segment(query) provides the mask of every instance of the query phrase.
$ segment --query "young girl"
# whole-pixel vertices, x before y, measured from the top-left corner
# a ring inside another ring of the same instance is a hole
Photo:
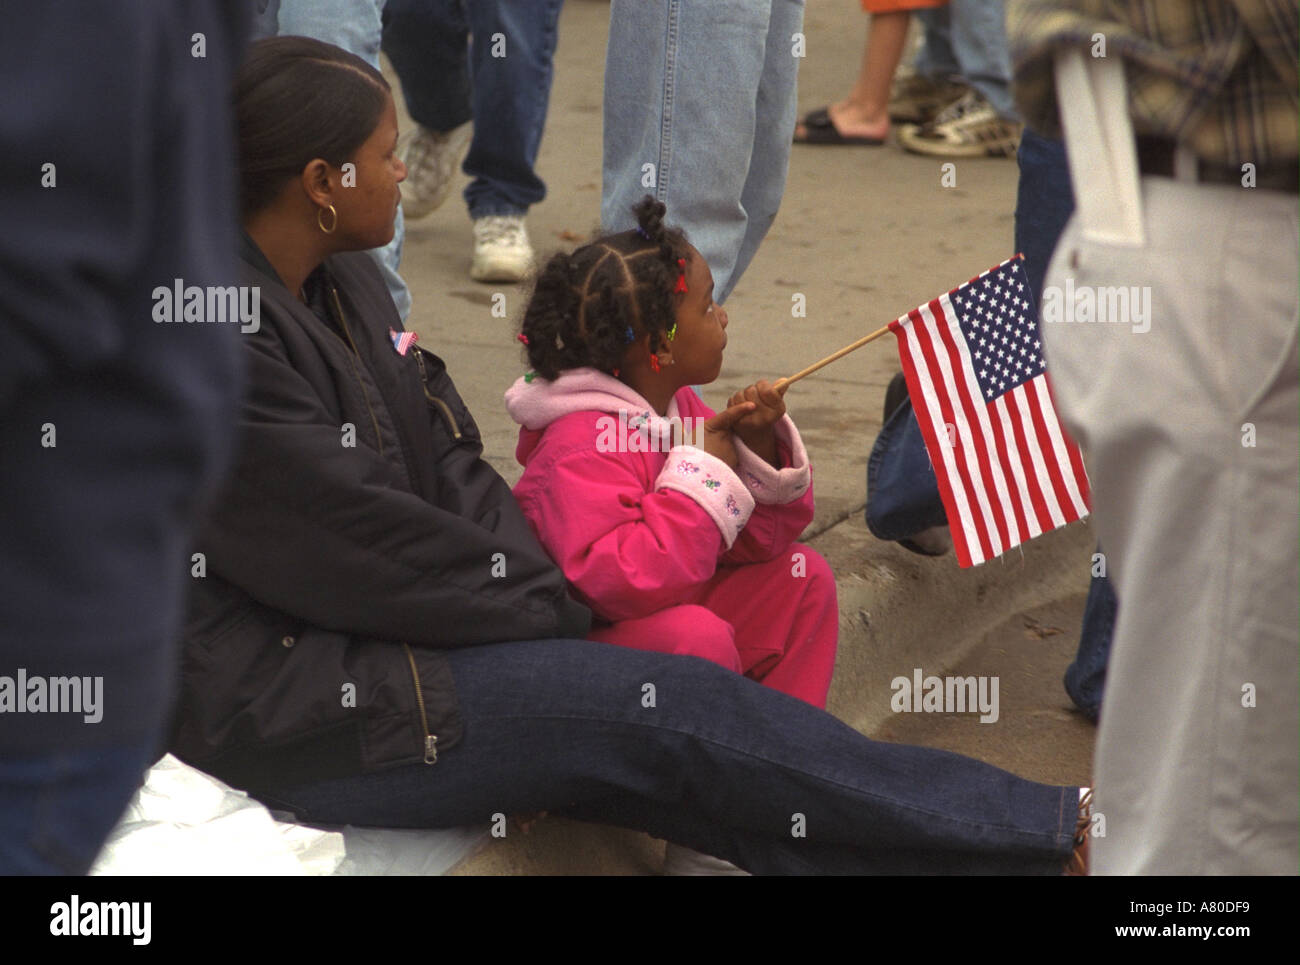
[[[724,413],[714,414],[691,387],[716,380],[726,342],[727,314],[713,302],[709,267],[680,231],[663,225],[664,205],[648,197],[636,207],[638,229],[600,238],[572,253],[553,255],[538,279],[519,334],[533,369],[506,392],[508,412],[522,426],[516,456],[526,469],[513,491],[536,535],[598,620],[588,638],[641,649],[703,657],[819,707],[825,706],[837,643],[838,615],[834,577],[820,554],[794,541],[814,516],[810,471],[803,444],[779,393],[764,380],[732,396]]]

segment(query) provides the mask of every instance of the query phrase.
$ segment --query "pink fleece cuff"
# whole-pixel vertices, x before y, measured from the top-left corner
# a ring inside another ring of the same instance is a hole
[[[723,462],[710,454],[692,446],[677,446],[669,451],[667,460],[656,481],[655,488],[678,491],[694,500],[713,520],[720,530],[727,549],[731,548],[753,511],[754,499],[736,474]]]
[[[789,452],[791,465],[778,470],[745,446],[737,436],[734,441],[738,456],[737,474],[758,504],[784,504],[792,502],[803,496],[810,484],[811,478],[807,454],[797,429],[789,416],[785,415],[775,426],[778,448]]]

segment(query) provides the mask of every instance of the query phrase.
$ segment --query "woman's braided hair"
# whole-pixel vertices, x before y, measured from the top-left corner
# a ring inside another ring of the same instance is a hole
[[[665,205],[648,195],[633,208],[639,226],[636,230],[604,235],[568,254],[559,253],[551,257],[538,277],[523,318],[522,329],[530,365],[542,378],[553,380],[564,370],[589,366],[611,373],[621,366],[628,344],[643,335],[650,335],[649,351],[656,354],[675,321],[677,299],[673,289],[683,270],[678,260],[689,257],[684,232],[664,225]]]

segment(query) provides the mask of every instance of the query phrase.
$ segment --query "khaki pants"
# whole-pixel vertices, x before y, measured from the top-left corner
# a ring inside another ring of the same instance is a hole
[[[1095,756],[1096,812],[1104,816],[1104,835],[1092,838],[1094,874],[1295,874],[1300,864],[1298,708],[1298,405],[1298,215],[1295,195],[1145,176],[1141,182],[1145,245],[1134,247],[1086,239],[1075,215],[1059,243],[1044,286],[1067,317],[1083,315],[1087,289],[1114,315],[1124,303],[1114,288],[1129,287],[1128,319],[1117,321],[1047,321],[1042,326],[1054,393],[1061,417],[1084,450],[1093,488],[1094,520],[1120,603]],[[1145,332],[1140,300],[1148,290]]]

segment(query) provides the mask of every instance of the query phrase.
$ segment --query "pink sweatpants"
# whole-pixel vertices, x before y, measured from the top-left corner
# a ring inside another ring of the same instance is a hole
[[[593,628],[588,639],[644,650],[701,657],[741,673],[772,688],[824,708],[834,666],[838,637],[838,610],[835,580],[829,565],[817,552],[802,544],[793,544],[787,553],[769,562],[719,567],[713,578],[701,586],[694,598],[649,615]]]

